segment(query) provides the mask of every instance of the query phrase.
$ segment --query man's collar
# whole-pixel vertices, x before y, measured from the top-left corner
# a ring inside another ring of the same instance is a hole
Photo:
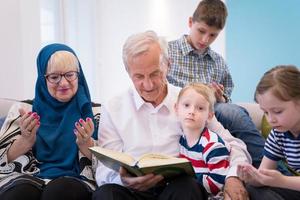
[[[141,107],[147,104],[151,104],[149,103],[144,101],[144,100],[138,93],[134,87],[133,86],[132,92],[133,90],[133,100],[135,104],[137,110],[141,109]],[[169,102],[170,100],[169,93],[168,95],[170,84],[167,84],[167,94],[163,101],[154,109],[158,110],[161,109],[163,107],[167,108],[168,112],[169,111],[173,108],[170,104]]]
[[[182,52],[184,56],[189,54],[189,53],[194,51],[194,48],[189,44],[187,39],[187,35],[183,35],[180,40],[180,46],[182,50]]]
[[[134,87],[132,88],[133,94],[133,100],[135,104],[137,110],[138,110],[142,107],[145,102],[142,98],[138,93]]]

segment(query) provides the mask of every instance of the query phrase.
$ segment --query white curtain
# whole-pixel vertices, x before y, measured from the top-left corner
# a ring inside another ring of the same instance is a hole
[[[97,88],[95,83],[96,75],[95,71],[96,69],[96,62],[95,54],[96,56],[95,45],[95,22],[96,0],[89,0],[85,1],[81,0],[41,0],[41,20],[42,44],[44,45],[55,42],[63,43],[68,45],[73,48],[79,58],[88,83],[91,94],[93,100],[96,99],[98,89]]]

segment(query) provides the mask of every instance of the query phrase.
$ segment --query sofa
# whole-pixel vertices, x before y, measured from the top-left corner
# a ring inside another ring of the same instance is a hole
[[[257,103],[236,103],[239,105],[245,108],[248,112],[252,120],[256,126],[257,129],[261,131],[262,129],[263,124],[263,120],[264,112],[262,111]]]
[[[11,106],[14,102],[13,100],[2,98],[0,98],[0,129],[2,125],[9,110]]]
[[[249,114],[256,126],[258,130],[261,130],[262,126],[263,111],[260,109],[258,104],[254,103],[236,103],[242,106],[247,110]],[[16,101],[10,99],[0,98],[0,128],[2,124],[3,123],[1,123],[7,114],[11,105]]]

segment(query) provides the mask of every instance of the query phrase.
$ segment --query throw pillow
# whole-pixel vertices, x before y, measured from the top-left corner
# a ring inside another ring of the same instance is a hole
[[[272,128],[268,122],[264,113],[261,124],[262,129],[261,127],[261,130],[262,136],[266,139]]]

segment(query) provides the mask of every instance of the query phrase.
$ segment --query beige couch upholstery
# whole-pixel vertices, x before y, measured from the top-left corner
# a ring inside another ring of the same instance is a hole
[[[15,101],[7,99],[1,98],[0,99],[0,118],[5,117],[7,114],[11,106],[14,102]]]
[[[258,130],[261,130],[262,126],[260,125],[262,125],[263,111],[262,111],[257,103],[236,103],[239,105],[243,107],[247,110],[249,114],[256,126]]]
[[[237,104],[242,106],[247,109],[247,110],[253,121],[258,129],[259,130],[261,130],[261,122],[263,114],[262,110],[260,109],[258,104],[254,103],[237,103]],[[15,102],[12,100],[1,98],[0,99],[0,118],[5,117],[7,114],[11,105]]]

